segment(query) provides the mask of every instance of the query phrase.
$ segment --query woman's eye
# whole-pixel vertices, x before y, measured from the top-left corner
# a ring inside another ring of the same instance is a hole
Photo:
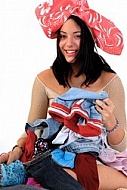
[[[60,39],[63,39],[67,37],[64,35],[60,35]]]
[[[77,35],[73,37],[76,39],[80,39],[81,37],[81,35]]]

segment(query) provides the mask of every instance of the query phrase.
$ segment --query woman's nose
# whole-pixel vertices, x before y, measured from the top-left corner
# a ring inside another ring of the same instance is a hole
[[[72,47],[73,45],[73,40],[70,36],[68,39],[67,37],[67,45],[66,43],[67,47]]]

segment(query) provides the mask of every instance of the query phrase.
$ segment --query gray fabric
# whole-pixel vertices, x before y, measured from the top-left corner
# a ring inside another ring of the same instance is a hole
[[[14,185],[16,186],[12,186],[0,187],[0,190],[47,190],[45,188],[41,188],[33,186],[25,185]]]

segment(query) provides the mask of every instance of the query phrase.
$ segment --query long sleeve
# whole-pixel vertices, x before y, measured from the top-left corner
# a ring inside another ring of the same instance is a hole
[[[119,77],[118,76],[117,74],[106,86],[103,90],[104,90],[108,93],[109,97],[112,101],[114,104],[115,108],[114,112],[115,116],[118,120],[120,125],[125,131],[125,135],[121,142],[117,145],[114,145],[110,144],[111,147],[119,151],[122,151],[126,149],[127,147],[127,125],[126,118],[125,101],[125,94],[123,85]]]

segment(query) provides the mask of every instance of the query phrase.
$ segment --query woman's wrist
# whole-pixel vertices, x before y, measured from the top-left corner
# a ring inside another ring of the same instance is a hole
[[[111,119],[107,119],[109,120],[105,122],[104,125],[107,131],[108,130],[112,130],[116,124],[117,122],[116,123],[116,118],[113,114],[110,118]]]
[[[21,150],[19,151],[23,153],[24,152],[24,148],[23,147],[19,145],[15,145],[12,149],[12,151],[16,149],[17,149]]]
[[[115,126],[111,129],[106,129],[106,131],[108,134],[113,132],[118,128],[119,124],[118,120],[116,118],[116,125],[113,125]]]

